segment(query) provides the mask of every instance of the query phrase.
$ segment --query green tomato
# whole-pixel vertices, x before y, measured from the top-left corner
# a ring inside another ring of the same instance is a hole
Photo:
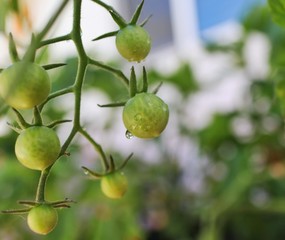
[[[130,133],[135,136],[141,138],[151,138],[158,137],[165,128],[168,122],[169,116],[169,112],[167,104],[162,100],[154,94],[150,93],[138,93],[126,103],[123,110],[123,121],[125,126]]]
[[[41,204],[34,207],[30,210],[28,214],[27,221],[29,228],[34,232],[38,234],[45,235],[52,231],[54,229],[57,224],[58,220],[58,216],[57,212],[51,205],[45,204]]]
[[[29,109],[43,102],[47,98],[49,94],[51,89],[51,85],[49,77],[46,71],[40,66],[34,63],[30,62],[23,62],[25,61],[15,63],[0,73],[0,95],[4,100],[7,104],[14,108],[19,109]]]
[[[115,172],[111,173],[102,177],[101,182],[101,189],[104,194],[108,197],[110,198],[117,199],[123,197],[123,196],[127,190],[128,186],[128,182],[126,176],[121,172]]]
[[[150,52],[151,46],[151,39],[149,35],[145,29],[137,25],[128,25],[120,30],[116,36],[116,46],[118,51],[121,55],[123,57],[129,61],[135,61],[139,62],[144,59],[145,59],[149,52]]]
[[[45,169],[55,162],[59,155],[61,148],[59,139],[55,131],[47,127],[43,126],[37,126],[31,127],[26,129],[21,132],[16,141],[15,148],[15,152],[18,160],[26,167],[32,169],[41,171]]]

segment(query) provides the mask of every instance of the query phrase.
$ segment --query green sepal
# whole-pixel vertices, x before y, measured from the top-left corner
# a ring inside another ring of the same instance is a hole
[[[144,4],[144,0],[142,0],[142,1],[137,8],[131,19],[130,24],[135,25],[137,22],[140,16],[142,9],[142,8]]]
[[[124,102],[120,102],[114,103],[105,104],[101,105],[102,104],[97,104],[97,106],[102,107],[121,107],[125,105],[126,104],[125,100]]]
[[[34,33],[33,33],[31,37],[30,47],[28,49],[24,55],[23,60],[27,61],[34,62],[36,55],[36,37]]]
[[[69,205],[72,203],[76,203],[76,201],[66,198],[67,199],[59,201],[51,202],[50,205],[54,208],[68,208],[72,207]]]
[[[91,41],[95,41],[110,37],[116,36],[119,31],[118,30],[116,31],[109,32],[99,36],[100,37],[97,37]]]
[[[110,163],[109,172],[111,172],[115,171],[115,163],[113,158],[111,154],[110,156]]]
[[[17,120],[16,120],[18,125],[19,125],[21,129],[25,129],[32,126],[30,125],[32,124],[27,123],[24,118],[19,111],[14,108],[12,108],[15,114],[16,114]]]
[[[48,70],[57,68],[68,65],[65,63],[54,63],[56,64],[51,64],[43,65],[42,67],[46,70]]]
[[[19,134],[21,133],[22,129],[17,126],[14,125],[8,122],[7,123],[8,127],[14,131]]]
[[[149,21],[152,16],[153,15],[149,15],[140,25],[142,27],[144,27],[148,21]]]
[[[100,174],[95,172],[91,170],[86,167],[82,166],[82,170],[83,169],[85,174],[90,176],[96,179],[99,179],[104,176],[104,174]]]
[[[53,128],[59,125],[60,124],[71,122],[73,121],[71,120],[56,120],[46,125],[46,127],[51,128]]]
[[[98,0],[92,0],[103,7],[109,12],[113,19],[118,25],[120,28],[124,28],[127,24],[123,17],[111,6],[106,4],[105,3]]]
[[[10,57],[13,63],[16,62],[18,62],[20,60],[18,54],[16,46],[12,33],[9,33],[9,51]]]
[[[143,65],[143,83],[141,92],[145,92],[145,94],[148,90],[148,84],[147,73],[145,68]]]
[[[132,65],[130,79],[129,90],[130,96],[131,98],[135,96],[137,92],[137,83],[135,71],[133,66]]]
[[[157,93],[162,85],[163,83],[164,82],[160,82],[156,88],[152,91],[153,94],[157,94]]]
[[[32,209],[30,208],[27,208],[23,209],[18,209],[6,210],[2,210],[1,213],[4,214],[20,214],[27,213]]]
[[[17,202],[19,203],[17,204],[20,204],[28,207],[32,207],[37,205],[37,202],[28,200],[21,200]]]
[[[116,170],[117,171],[119,171],[123,169],[126,165],[133,155],[133,153],[131,153],[123,162]]]

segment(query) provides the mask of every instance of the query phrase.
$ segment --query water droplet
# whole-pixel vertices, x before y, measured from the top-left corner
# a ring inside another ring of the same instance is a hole
[[[129,131],[127,130],[125,134],[125,135],[127,139],[131,139],[133,136],[133,134]]]
[[[88,176],[90,174],[88,170],[85,169],[84,172],[84,174]]]

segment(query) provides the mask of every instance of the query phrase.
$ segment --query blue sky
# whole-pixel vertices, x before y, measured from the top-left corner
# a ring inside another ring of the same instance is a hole
[[[265,4],[267,0],[196,0],[197,10],[198,15],[199,19],[199,26],[200,30],[204,30],[210,27],[212,27],[225,21],[228,20],[240,19],[251,7],[257,4]]]

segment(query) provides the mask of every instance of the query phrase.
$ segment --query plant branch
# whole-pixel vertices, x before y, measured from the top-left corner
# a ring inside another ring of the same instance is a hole
[[[100,144],[97,143],[88,133],[88,132],[81,128],[80,127],[79,131],[93,146],[99,154],[101,156],[102,164],[104,168],[105,172],[108,171],[109,167],[110,167],[106,156]]]
[[[107,65],[104,64],[100,62],[89,58],[89,63],[92,65],[96,66],[100,68],[108,71],[112,73],[120,79],[127,88],[128,90],[129,88],[129,81],[127,77],[123,74],[123,72],[118,69],[116,69]]]
[[[41,202],[45,202],[45,187],[48,176],[50,171],[50,167],[42,171],[40,177],[37,190],[36,197],[36,202],[41,203]]]
[[[62,41],[66,41],[71,40],[71,35],[69,34],[68,34],[54,38],[42,41],[39,43],[38,48],[40,48],[47,45],[57,43]]]

